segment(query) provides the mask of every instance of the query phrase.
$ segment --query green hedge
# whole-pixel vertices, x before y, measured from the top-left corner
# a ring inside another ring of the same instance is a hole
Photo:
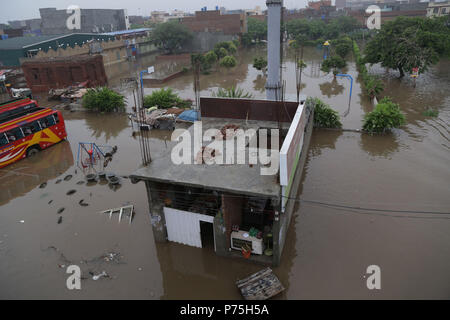
[[[362,78],[364,86],[364,90],[367,95],[371,98],[377,97],[383,92],[384,88],[383,82],[379,79],[373,75],[369,75],[363,58],[361,55],[359,47],[355,41],[353,41],[353,50],[355,57],[357,68]]]

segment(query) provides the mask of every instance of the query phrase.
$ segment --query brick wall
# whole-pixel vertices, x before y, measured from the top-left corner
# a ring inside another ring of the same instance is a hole
[[[221,15],[219,11],[209,11],[201,12],[196,12],[196,15],[193,17],[186,17],[182,18],[181,23],[185,25],[189,29],[193,32],[222,32],[225,34],[229,34],[233,35],[247,32],[246,31],[246,20],[245,15],[237,14]]]
[[[93,56],[81,56],[66,58],[44,59],[39,59],[23,62],[22,67],[28,86],[34,93],[39,92],[47,92],[51,89],[63,88],[74,84],[78,82],[83,82],[89,80],[89,85],[92,87],[105,85],[107,82],[102,55],[95,55]]]

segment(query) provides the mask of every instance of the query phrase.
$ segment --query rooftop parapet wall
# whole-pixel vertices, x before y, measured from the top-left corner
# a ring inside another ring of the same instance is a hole
[[[243,99],[217,98],[205,98],[201,97],[201,117],[222,118],[235,119],[250,120],[265,121],[286,122],[290,123],[295,116],[298,106],[298,102],[288,102],[259,100]]]

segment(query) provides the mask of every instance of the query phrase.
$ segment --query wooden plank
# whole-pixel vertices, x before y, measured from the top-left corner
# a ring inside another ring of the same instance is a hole
[[[275,296],[285,290],[285,289],[279,280],[270,268],[267,268],[256,273],[242,280],[237,281],[236,284],[240,290],[245,300],[266,300]]]

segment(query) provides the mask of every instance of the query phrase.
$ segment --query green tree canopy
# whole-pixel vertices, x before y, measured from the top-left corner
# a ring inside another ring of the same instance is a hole
[[[248,46],[254,42],[256,43],[267,39],[267,21],[261,21],[255,18],[249,17],[247,23],[247,33],[246,33],[242,36],[242,40],[243,44]]]
[[[187,28],[187,27],[177,21],[172,21],[164,23],[157,24],[151,36],[152,42],[158,47],[171,53],[175,53],[192,40],[193,35]]]
[[[450,56],[450,16],[438,18],[418,18],[398,17],[394,20],[383,23],[380,29],[371,39],[368,43],[365,49],[365,62],[373,64],[380,63],[384,67],[398,70],[402,78],[406,72],[411,72],[413,68],[419,68],[419,73],[425,72],[429,66],[438,62],[440,56]]]
[[[322,64],[321,70],[328,73],[332,70],[335,75],[337,74],[338,70],[339,69],[343,68],[346,66],[346,62],[344,59],[339,56],[331,56],[324,60]]]

